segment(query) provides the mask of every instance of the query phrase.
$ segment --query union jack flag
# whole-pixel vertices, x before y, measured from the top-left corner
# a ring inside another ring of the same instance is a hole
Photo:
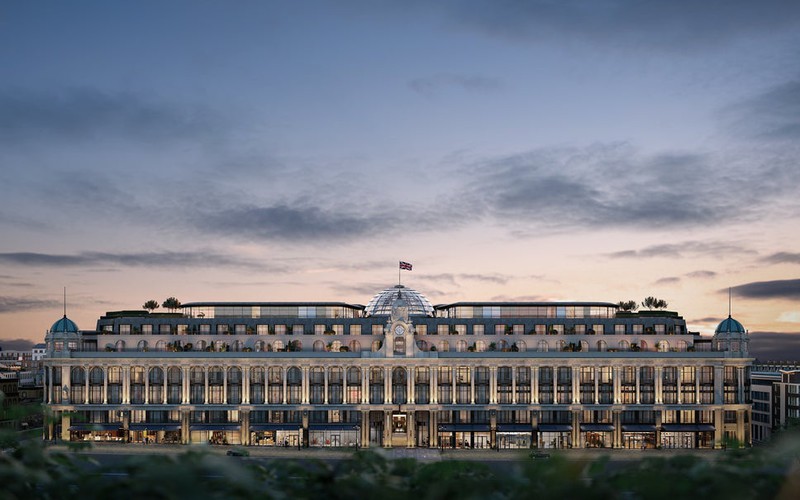
[[[401,261],[399,263],[399,268],[402,270],[412,271],[412,264],[407,262]]]

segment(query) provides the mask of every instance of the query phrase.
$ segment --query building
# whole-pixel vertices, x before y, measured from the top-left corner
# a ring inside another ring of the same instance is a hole
[[[258,446],[351,446],[366,447],[525,448],[603,447],[612,448],[714,448],[729,440],[750,443],[750,364],[747,333],[740,323],[728,316],[711,339],[687,331],[684,319],[673,311],[624,312],[608,302],[463,302],[433,306],[422,294],[400,284],[377,293],[366,306],[339,302],[189,303],[172,313],[125,311],[105,313],[92,330],[81,330],[65,315],[46,332],[45,403],[57,418],[46,430],[46,437],[69,440],[240,444]]]
[[[751,376],[752,396],[753,402],[752,431],[753,441],[757,443],[769,440],[772,434],[782,428],[800,423],[800,364],[796,362],[772,362],[753,366]]]

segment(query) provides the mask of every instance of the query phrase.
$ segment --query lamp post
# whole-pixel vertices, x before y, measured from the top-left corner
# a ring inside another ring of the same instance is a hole
[[[354,428],[357,434],[356,437],[356,448],[357,450],[360,449],[360,425],[355,425]]]

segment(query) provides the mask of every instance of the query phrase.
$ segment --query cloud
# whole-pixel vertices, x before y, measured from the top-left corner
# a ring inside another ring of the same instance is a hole
[[[425,281],[444,282],[453,285],[458,285],[458,282],[464,280],[503,285],[512,279],[512,277],[499,274],[482,274],[460,273],[456,274],[448,273],[439,273],[441,274],[425,275],[425,274],[419,276]]]
[[[704,318],[699,318],[695,319],[687,320],[687,323],[707,323],[716,324],[720,323],[723,319],[724,318],[714,317],[702,317]]]
[[[655,285],[670,285],[679,283],[682,279],[678,277],[664,277],[659,279],[654,282]]]
[[[721,116],[727,123],[732,132],[757,139],[788,140],[792,141],[800,139],[800,80],[783,83],[759,94],[727,107],[721,111]]]
[[[689,278],[708,279],[717,276],[716,272],[708,270],[700,270],[696,271],[690,272],[684,275]]]
[[[800,332],[790,333],[764,332],[750,332],[750,353],[760,362],[771,360],[795,360],[800,359]]]
[[[762,179],[757,165],[742,161],[726,160],[718,155],[671,152],[645,156],[626,143],[609,143],[582,147],[538,149],[525,153],[486,159],[462,167],[457,173],[467,183],[453,202],[461,213],[472,213],[476,217],[493,217],[514,227],[518,235],[532,234],[546,228],[559,231],[574,227],[589,228],[631,228],[651,230],[704,226],[752,219],[759,209],[767,207],[765,199],[756,195],[758,186],[775,181]],[[796,180],[786,179],[785,188],[773,192],[777,198],[788,194]],[[737,199],[728,194],[733,191],[740,192],[743,183],[752,188]],[[781,180],[791,174],[784,172]]]
[[[399,225],[401,219],[399,214],[363,211],[356,214],[337,209],[324,209],[320,207],[308,205],[299,205],[278,204],[264,207],[254,206],[225,209],[199,217],[195,222],[199,229],[216,233],[240,237],[244,239],[293,241],[301,243],[355,240],[370,235],[382,234]]]
[[[448,88],[458,88],[473,92],[489,92],[498,90],[502,87],[502,83],[499,79],[476,75],[439,74],[434,76],[414,79],[408,82],[409,87],[416,93],[429,97],[438,93]]]
[[[61,304],[59,301],[30,298],[18,297],[0,296],[0,313],[13,313],[27,311],[59,308]]]
[[[686,241],[678,243],[653,245],[636,250],[625,250],[606,254],[612,258],[640,259],[651,258],[681,258],[705,256],[709,255],[720,256],[743,254],[755,254],[756,252],[738,244],[721,241]],[[697,271],[685,275],[691,277],[711,278],[717,274],[712,271]]]
[[[746,39],[756,34],[770,34],[783,30],[790,31],[800,23],[800,6],[795,2],[772,0],[754,3],[746,0],[710,1],[611,0],[600,2],[586,2],[578,0],[468,0],[444,2],[443,11],[445,16],[457,25],[477,30],[492,36],[535,42],[547,39],[566,41],[580,40],[593,44],[600,43],[617,46],[654,48],[667,51],[700,50],[738,38]]]
[[[25,339],[3,339],[0,343],[0,347],[5,351],[31,351],[34,345],[32,341]]]
[[[39,143],[44,140],[82,141],[93,140],[99,137],[119,137],[151,143],[168,142],[187,139],[208,139],[219,136],[224,129],[224,120],[220,115],[200,106],[188,106],[160,101],[130,92],[107,92],[87,87],[46,91],[34,91],[15,88],[0,90],[0,141],[10,144],[27,143]]]
[[[800,264],[800,253],[782,252],[778,252],[762,258],[761,261],[766,263],[773,264],[791,263],[792,264]]]
[[[738,297],[757,299],[778,299],[795,300],[800,299],[800,279],[791,279],[787,280],[780,280],[756,282],[748,283],[732,287],[732,293]],[[728,289],[722,289],[718,293],[728,293]]]
[[[785,312],[781,313],[777,319],[778,322],[800,323],[800,311],[791,311],[789,312]]]
[[[113,265],[129,267],[169,267],[173,268],[196,267],[232,267],[265,268],[264,264],[241,258],[209,252],[166,252],[126,253],[84,252],[76,254],[54,254],[27,252],[0,253],[0,262],[21,266],[40,267],[90,267],[106,265]],[[271,271],[276,272],[282,269],[278,266],[270,265]]]

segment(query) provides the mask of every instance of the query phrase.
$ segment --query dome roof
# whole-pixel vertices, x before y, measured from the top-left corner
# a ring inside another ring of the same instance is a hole
[[[715,331],[715,335],[728,334],[745,334],[746,331],[742,324],[730,316],[721,322],[717,327]]]
[[[65,316],[57,321],[51,326],[50,331],[52,333],[78,333],[78,327],[75,322],[67,318],[66,314]]]
[[[365,309],[366,316],[385,315],[390,315],[392,311],[392,305],[398,299],[403,299],[408,307],[408,311],[409,315],[435,316],[433,307],[426,297],[420,293],[414,290],[401,285],[397,285],[386,289],[378,293],[370,300]]]

